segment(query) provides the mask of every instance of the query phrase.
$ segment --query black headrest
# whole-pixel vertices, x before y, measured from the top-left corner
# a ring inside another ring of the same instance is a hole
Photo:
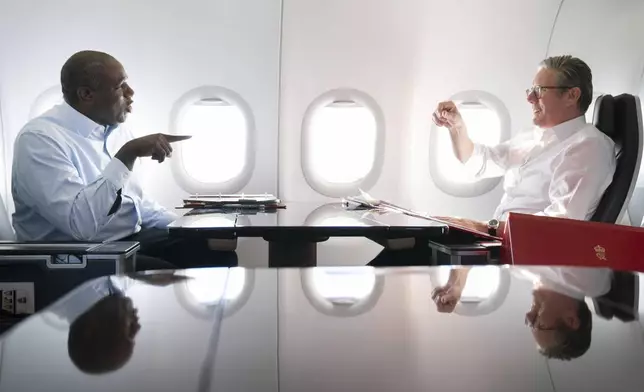
[[[603,132],[612,138],[618,148],[617,164],[612,182],[603,195],[591,220],[600,222],[615,223],[630,193],[637,175],[637,168],[639,164],[639,151],[641,143],[640,137],[638,97],[630,94],[621,94],[614,97],[605,96],[598,98],[595,106],[594,125]]]
[[[606,94],[608,95],[601,95],[596,99],[594,109],[593,124],[601,131],[608,136],[613,138],[615,134],[614,121],[614,99],[612,95]]]

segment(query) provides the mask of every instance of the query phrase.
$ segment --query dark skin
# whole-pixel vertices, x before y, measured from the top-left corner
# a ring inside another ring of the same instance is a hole
[[[97,89],[86,86],[79,87],[76,91],[78,100],[72,106],[81,113],[100,125],[111,126],[125,122],[127,114],[131,112],[134,92],[127,82],[127,75],[122,65],[116,60],[109,58],[101,58],[103,65],[96,76],[101,83]],[[131,140],[124,145],[114,156],[123,162],[128,169],[132,171],[135,160],[141,157],[150,157],[160,163],[172,155],[171,143],[188,139],[192,136],[180,135],[171,135],[158,133]]]

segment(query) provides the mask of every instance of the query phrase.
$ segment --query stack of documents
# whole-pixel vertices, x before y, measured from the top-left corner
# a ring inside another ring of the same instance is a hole
[[[183,208],[207,208],[211,209],[216,208],[236,209],[240,208],[249,209],[266,209],[285,208],[284,204],[272,194],[218,194],[216,195],[192,195],[183,200],[184,205]]]

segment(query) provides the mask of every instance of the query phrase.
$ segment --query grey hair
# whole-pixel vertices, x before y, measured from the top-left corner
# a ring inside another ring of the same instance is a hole
[[[563,55],[561,56],[555,56],[544,59],[540,64],[541,67],[557,71],[558,77],[558,85],[563,86],[567,86],[578,87],[581,92],[580,98],[578,102],[578,107],[581,113],[585,114],[591,104],[593,95],[592,72],[588,65],[580,59],[569,55]]]

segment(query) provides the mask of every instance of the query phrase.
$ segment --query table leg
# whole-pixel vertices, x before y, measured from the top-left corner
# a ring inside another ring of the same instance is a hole
[[[317,242],[311,241],[290,241],[281,240],[277,241],[269,241],[269,268],[288,267],[315,267],[317,264]]]

